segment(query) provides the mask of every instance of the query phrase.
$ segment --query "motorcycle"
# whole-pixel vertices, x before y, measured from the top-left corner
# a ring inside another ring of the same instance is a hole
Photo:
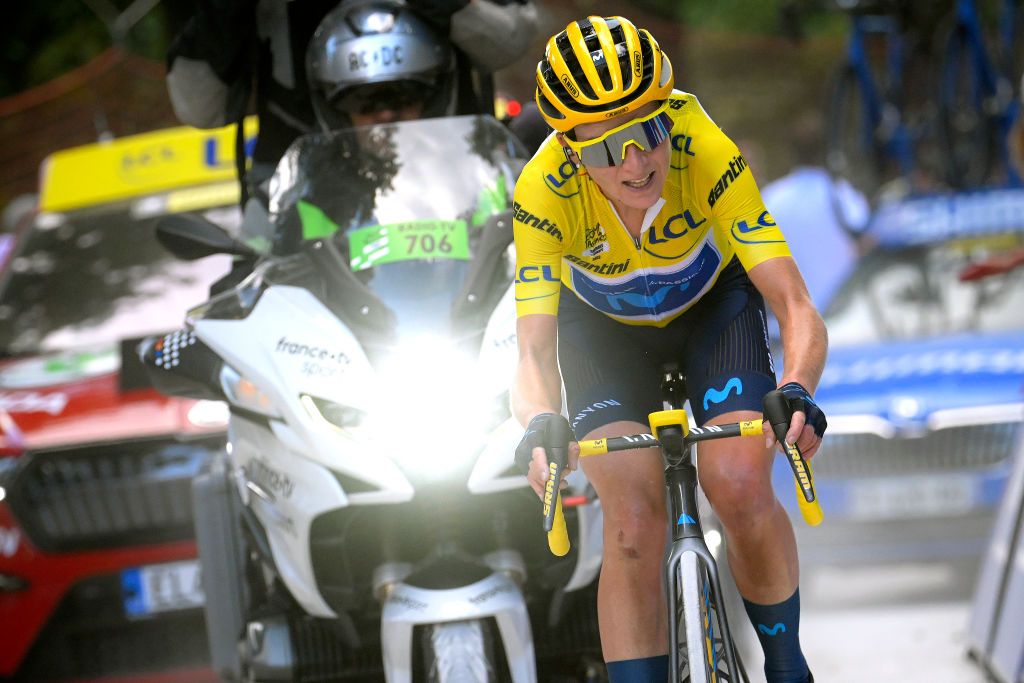
[[[275,235],[273,252],[262,257],[212,224],[171,216],[158,227],[158,239],[181,259],[228,253],[256,262],[243,282],[189,311],[184,329],[144,342],[139,351],[156,387],[168,394],[225,400],[230,408],[227,451],[194,482],[193,500],[213,667],[228,681],[370,680],[527,683],[550,680],[596,680],[603,675],[594,609],[594,585],[601,558],[601,513],[592,496],[576,495],[580,505],[565,508],[573,549],[562,559],[548,553],[537,497],[510,461],[522,430],[508,411],[508,391],[516,360],[511,191],[526,157],[517,141],[494,118],[469,116],[381,125],[302,137],[287,151],[270,183],[269,216]],[[584,493],[588,486],[578,471],[570,481],[570,493]]]

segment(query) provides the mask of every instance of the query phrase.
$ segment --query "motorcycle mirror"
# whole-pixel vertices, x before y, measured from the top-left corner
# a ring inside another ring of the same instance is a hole
[[[230,236],[223,228],[200,217],[192,215],[174,214],[163,217],[159,220],[156,227],[156,239],[166,249],[175,256],[183,260],[194,260],[216,254],[231,254],[255,260],[260,254],[244,243]]]

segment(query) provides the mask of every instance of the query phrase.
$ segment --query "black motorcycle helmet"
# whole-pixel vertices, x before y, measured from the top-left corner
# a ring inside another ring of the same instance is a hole
[[[422,104],[422,117],[439,116],[451,113],[454,90],[454,54],[449,41],[413,12],[403,0],[345,0],[325,16],[314,33],[307,50],[306,67],[314,113],[321,129],[331,130],[352,125],[351,113],[401,108],[416,103]]]

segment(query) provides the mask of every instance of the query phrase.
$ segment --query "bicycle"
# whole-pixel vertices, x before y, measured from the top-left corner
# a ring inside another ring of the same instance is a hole
[[[953,187],[961,188],[978,186],[989,180],[994,173],[1002,169],[1009,184],[1018,184],[1020,180],[1009,161],[1009,148],[1004,142],[1021,104],[1015,94],[1014,81],[1021,76],[1022,61],[1017,52],[1024,26],[1024,17],[1017,7],[1018,0],[1003,0],[1000,7],[998,29],[987,44],[977,0],[956,0],[954,11],[942,33],[943,58],[941,63],[939,95],[941,128],[948,151],[948,183]]]
[[[670,642],[669,661],[671,681],[687,683],[750,683],[729,629],[717,563],[705,541],[697,501],[697,471],[693,455],[696,444],[703,441],[741,436],[763,436],[762,419],[704,427],[689,427],[687,414],[672,397],[681,395],[676,389],[682,379],[676,374],[666,379],[667,409],[649,414],[651,433],[579,442],[581,458],[617,451],[657,446],[661,448],[666,464],[666,484],[669,494],[669,521],[673,528],[671,548],[666,566],[667,574]],[[780,392],[774,391],[764,396],[764,411],[793,469],[801,512],[806,522],[813,526],[821,523],[823,514],[814,489],[812,471],[795,444],[786,443],[785,437],[791,416],[788,402]],[[567,457],[567,448],[548,447],[549,471],[543,498],[544,523],[550,550],[557,555],[567,554],[569,546],[558,487]],[[551,434],[551,444],[567,443],[569,434]]]
[[[910,22],[902,15],[898,3],[887,1],[837,0],[837,4],[851,15],[851,29],[844,62],[833,79],[826,110],[828,126],[826,133],[826,168],[833,179],[830,201],[837,220],[844,230],[856,237],[866,228],[872,212],[864,210],[849,198],[851,188],[861,195],[871,208],[875,206],[880,189],[891,181],[919,177],[926,182],[945,176],[946,163],[938,148],[939,127],[934,105],[930,104],[931,87],[926,81],[921,89],[929,95],[920,111],[912,110],[908,105],[918,98],[908,96],[907,85],[931,78],[931,70],[913,61],[921,54],[920,44],[905,28]],[[881,64],[873,64],[867,44],[872,37],[884,41],[884,58]]]

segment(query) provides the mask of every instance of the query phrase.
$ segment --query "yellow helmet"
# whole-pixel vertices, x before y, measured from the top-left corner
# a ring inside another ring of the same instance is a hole
[[[648,31],[636,28],[632,22],[620,16],[608,17],[591,16],[586,19],[573,22],[547,42],[544,58],[538,63],[536,99],[539,109],[549,125],[560,132],[567,132],[579,124],[598,121],[631,111],[649,102],[667,99],[674,86],[672,65]]]

